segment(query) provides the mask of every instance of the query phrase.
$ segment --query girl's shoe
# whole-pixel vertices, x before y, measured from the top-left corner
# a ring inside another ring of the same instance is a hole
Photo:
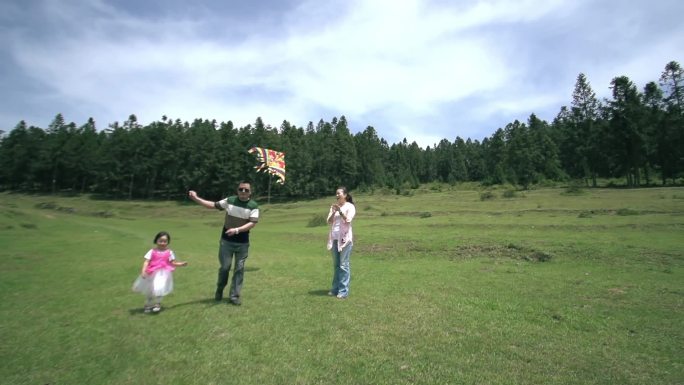
[[[147,305],[145,305],[144,308],[144,313],[148,313],[152,312],[152,307]]]
[[[152,306],[152,312],[157,313],[161,311],[161,305],[159,304],[155,304],[153,308]]]

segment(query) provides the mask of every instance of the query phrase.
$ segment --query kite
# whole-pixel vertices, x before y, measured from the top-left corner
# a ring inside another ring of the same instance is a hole
[[[285,153],[259,147],[252,147],[248,152],[257,154],[257,161],[260,163],[254,168],[258,171],[264,171],[278,178],[277,183],[282,184],[285,182]]]

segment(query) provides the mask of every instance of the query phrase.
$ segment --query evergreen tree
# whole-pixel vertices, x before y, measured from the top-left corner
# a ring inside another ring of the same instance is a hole
[[[544,179],[553,180],[559,180],[564,178],[564,174],[561,167],[558,148],[550,133],[548,122],[538,119],[535,114],[531,114],[528,120],[528,129],[530,148],[529,150],[531,154],[533,167],[537,175]]]
[[[37,178],[37,159],[36,154],[41,153],[43,144],[46,136],[44,131],[36,127],[27,128],[25,121],[21,120],[0,142],[0,186],[13,190],[33,190],[38,182]]]
[[[398,193],[416,184],[417,180],[412,173],[410,162],[408,144],[407,140],[404,138],[401,142],[394,144],[389,148],[388,165],[388,177],[389,187],[393,188]]]
[[[465,141],[461,137],[457,136],[452,146],[453,156],[453,163],[451,171],[451,175],[450,179],[454,181],[461,182],[469,180],[468,167],[467,169],[466,158],[467,150]]]
[[[226,157],[233,162],[240,162],[240,159],[245,159],[246,148],[241,151],[237,151],[233,153],[223,152],[220,146],[221,140],[218,132],[215,127],[215,123],[207,120],[195,119],[185,132],[185,144],[188,149],[188,156],[184,164],[180,175],[186,190],[193,189],[206,192],[207,197],[216,200],[222,197],[227,190],[232,193],[237,182],[233,182],[233,186],[223,186],[217,185],[221,157]]]
[[[485,138],[482,143],[485,162],[485,168],[484,183],[489,184],[501,184],[507,182],[506,166],[505,162],[506,158],[506,146],[504,130],[500,128],[495,131],[491,138]]]
[[[414,141],[408,146],[406,155],[410,173],[410,184],[411,188],[418,188],[421,182],[419,176],[424,171],[422,171],[426,166],[423,158],[421,149],[417,143]]]
[[[77,181],[78,185],[74,186],[75,191],[77,188],[83,194],[89,185],[95,182],[97,175],[99,161],[98,156],[100,145],[100,138],[97,132],[94,119],[91,116],[86,123],[79,128],[75,135],[74,141],[76,145],[73,150],[77,157],[72,169]]]
[[[311,182],[311,171],[313,167],[314,160],[306,147],[305,134],[303,129],[291,125],[288,121],[283,121],[280,130],[282,138],[281,143],[282,143],[281,150],[285,153],[286,167],[286,182],[283,187],[288,196],[307,196],[306,186]]]
[[[660,78],[660,83],[664,90],[665,97],[664,100],[668,107],[669,108],[681,114],[684,112],[684,71],[678,62],[674,61],[670,61],[666,66]]]
[[[672,60],[666,66],[660,78],[660,84],[663,88],[664,100],[666,110],[661,134],[667,136],[672,145],[671,151],[669,155],[661,154],[667,164],[663,170],[663,178],[672,178],[674,184],[676,176],[684,169],[684,71],[678,62]]]
[[[161,122],[152,123],[156,130],[163,134],[162,140],[158,143],[159,159],[158,168],[159,178],[158,187],[167,199],[171,199],[172,196],[177,195],[187,196],[186,192],[189,188],[181,177],[184,173],[186,162],[190,157],[190,150],[185,142],[186,130],[185,125],[179,120],[168,119],[164,115]]]
[[[431,182],[438,181],[436,165],[436,158],[435,151],[429,146],[427,146],[422,155],[424,166],[421,170],[421,172],[418,176],[421,183],[427,183]]]
[[[609,150],[611,156],[613,171],[618,175],[626,177],[627,186],[637,186],[641,184],[640,172],[645,162],[646,157],[644,132],[641,123],[643,116],[643,110],[640,96],[635,86],[627,76],[622,76],[612,79],[611,86],[613,99],[610,103],[609,109],[610,113],[609,136],[611,146]]]
[[[464,150],[467,173],[469,181],[481,181],[484,179],[485,169],[485,164],[482,152],[482,146],[477,140],[473,141],[469,138],[465,142]]]
[[[559,112],[552,122],[551,126],[550,135],[552,139],[556,144],[558,148],[560,161],[562,170],[570,177],[575,178],[578,174],[575,167],[576,152],[573,141],[568,139],[568,134],[574,131],[568,126],[572,124],[569,110],[566,106],[562,106]]]
[[[334,191],[338,183],[330,177],[337,174],[337,156],[334,147],[333,124],[328,122],[325,122],[321,119],[317,125],[313,134],[308,137],[308,146],[311,150],[314,157],[317,161],[314,168],[314,180],[313,193],[318,196],[323,195],[329,195]],[[336,119],[332,119],[336,123]]]
[[[69,139],[69,134],[62,113],[56,115],[48,127],[46,141],[42,147],[42,152],[40,153],[38,165],[40,171],[42,184],[49,187],[50,190],[54,195],[59,187],[60,178],[67,175],[66,162],[67,158],[66,151],[66,145]]]
[[[102,144],[99,151],[100,167],[98,179],[99,181],[95,191],[119,197],[122,192],[124,165],[124,159],[128,156],[127,152],[128,144],[127,132],[118,122],[114,122],[105,130],[100,133],[101,141]]]
[[[220,124],[210,135],[215,138],[216,142],[210,146],[213,150],[219,153],[212,155],[212,175],[209,181],[209,187],[211,191],[221,197],[234,193],[234,187],[241,181],[243,174],[243,165],[249,169],[245,159],[253,161],[253,157],[247,155],[247,151],[252,147],[241,144],[238,138],[238,130],[235,129],[232,122],[228,121]],[[211,127],[216,127],[216,122],[211,122]]]
[[[358,161],[357,166],[357,173],[360,187],[371,188],[374,186],[381,186],[386,183],[385,162],[385,158],[388,150],[386,143],[382,143],[375,130],[372,126],[368,126],[365,130],[355,135],[354,139]]]
[[[358,168],[356,147],[348,127],[346,118],[342,116],[334,125],[333,146],[333,150],[335,161],[337,165],[336,175],[332,177],[336,185],[343,185],[350,189],[355,188],[358,182],[357,173]]]
[[[650,183],[650,171],[652,167],[660,171],[663,185],[667,177],[671,175],[677,161],[671,157],[676,150],[672,144],[668,131],[668,127],[665,123],[663,107],[664,104],[662,91],[655,82],[649,82],[644,89],[643,95],[645,111],[644,127],[646,155],[646,183]]]
[[[452,144],[446,139],[442,139],[435,148],[434,153],[434,159],[436,167],[436,175],[439,181],[446,183],[455,183],[455,174],[452,169],[455,165],[454,152],[452,149]]]
[[[531,141],[527,126],[516,119],[514,122],[507,125],[505,129],[506,145],[506,160],[508,175],[508,180],[513,183],[518,184],[527,189],[529,185],[538,181],[539,176],[535,168],[534,158],[539,156]]]
[[[599,112],[601,106],[585,75],[581,72],[578,76],[573,94],[573,98],[570,118],[572,123],[566,127],[574,131],[566,136],[571,140],[571,144],[575,147],[575,162],[578,162],[579,167],[577,171],[582,173],[577,175],[586,178],[591,178],[593,187],[596,187],[598,171],[597,168],[603,162],[602,155],[604,152],[601,145],[602,139],[597,123]]]

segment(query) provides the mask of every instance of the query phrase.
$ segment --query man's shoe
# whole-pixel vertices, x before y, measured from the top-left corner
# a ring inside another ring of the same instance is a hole
[[[217,289],[215,293],[215,300],[217,301],[221,301],[223,298],[223,291]]]
[[[230,301],[233,305],[240,306],[241,304],[241,300],[239,298],[233,297],[235,298],[231,298]]]

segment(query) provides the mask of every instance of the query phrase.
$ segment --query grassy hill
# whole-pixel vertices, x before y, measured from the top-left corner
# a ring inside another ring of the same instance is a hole
[[[447,189],[421,190],[409,195],[354,194],[357,209],[350,298],[342,301],[326,296],[332,275],[331,257],[325,248],[328,228],[318,225],[334,198],[261,206],[261,223],[253,230],[241,307],[214,302],[218,241],[223,214],[188,202],[106,201],[88,198],[0,193],[0,384],[583,384],[677,384],[684,378],[684,188],[566,190],[550,188],[519,192]],[[163,300],[164,310],[158,315],[142,314],[143,297],[129,290],[155,234],[162,229],[172,233],[171,249],[190,266],[175,271],[175,291]]]

